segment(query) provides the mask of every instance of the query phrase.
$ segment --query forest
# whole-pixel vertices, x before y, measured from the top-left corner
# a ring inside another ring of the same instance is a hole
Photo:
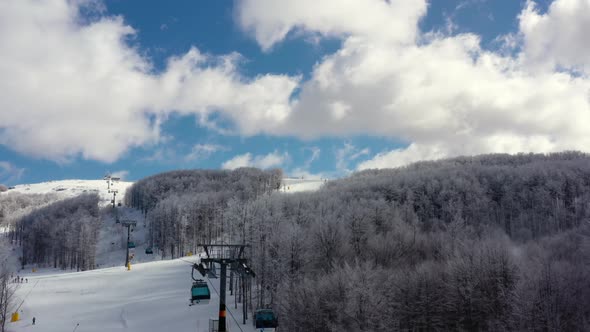
[[[59,200],[58,196],[54,194],[25,194],[14,192],[11,193],[0,195],[0,226],[14,228],[16,221],[21,217],[30,213],[34,210],[45,206]]]
[[[282,327],[289,331],[337,331],[447,330],[484,331],[513,330],[586,331],[590,329],[590,161],[589,155],[573,152],[547,155],[492,155],[420,163],[393,170],[375,170],[358,173],[348,178],[331,182],[319,192],[290,195],[271,195],[241,204],[233,204],[224,217],[231,222],[235,238],[252,244],[251,256],[256,276],[258,306],[271,306],[280,313]]]
[[[84,194],[76,197],[59,201],[33,211],[16,220],[14,228],[10,233],[10,238],[22,247],[21,263],[23,268],[27,264],[34,264],[38,266],[51,266],[55,268],[68,269],[87,270],[95,268],[96,243],[100,227],[100,223],[98,203],[99,197],[95,194]]]
[[[128,190],[125,196],[126,205],[136,208],[144,212],[149,228],[150,246],[154,247],[164,257],[178,257],[190,251],[196,252],[198,243],[210,243],[212,239],[218,239],[224,232],[224,212],[230,202],[235,200],[242,202],[256,199],[279,189],[282,177],[282,171],[275,169],[264,171],[253,168],[240,168],[232,171],[218,170],[190,170],[167,172],[143,179],[133,184]]]
[[[160,201],[141,205],[150,220],[155,243],[172,255],[183,252],[177,248],[199,241],[246,243],[250,245],[248,255],[256,275],[254,289],[255,307],[270,307],[279,313],[282,331],[387,331],[402,330],[425,331],[449,330],[466,331],[531,330],[556,331],[587,331],[590,327],[590,155],[574,152],[553,154],[488,155],[418,163],[398,169],[363,171],[344,179],[332,181],[316,192],[284,195],[267,190],[251,190],[251,195],[227,195],[211,191],[186,195],[179,179],[163,188],[181,188],[178,195],[167,189]],[[157,197],[153,190],[141,191],[131,193],[137,197]]]
[[[149,243],[165,258],[173,258],[199,250],[198,243],[244,243],[249,245],[246,254],[255,273],[252,290],[253,308],[271,308],[278,313],[281,331],[586,331],[590,329],[590,155],[576,151],[550,154],[486,155],[416,163],[402,168],[362,171],[342,179],[329,181],[319,191],[287,194],[279,192],[282,175],[280,170],[261,171],[250,167],[232,171],[190,170],[162,173],[136,182],[126,193],[125,204],[142,211],[149,227]],[[89,195],[52,203],[53,197],[24,198],[19,196],[3,195],[0,216],[11,225],[11,236],[23,246],[23,264],[31,263],[82,270],[94,268],[95,240],[100,225],[97,196]],[[45,207],[30,210],[34,202]]]

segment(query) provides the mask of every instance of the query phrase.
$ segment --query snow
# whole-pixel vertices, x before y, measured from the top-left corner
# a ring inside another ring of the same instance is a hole
[[[16,185],[14,188],[0,194],[4,195],[16,192],[27,194],[40,194],[53,193],[65,198],[74,197],[84,193],[97,193],[100,198],[101,206],[109,205],[113,197],[113,193],[109,193],[106,180],[85,180],[75,179],[73,180],[68,180],[52,181],[34,184],[28,184]],[[121,202],[128,187],[132,185],[134,182],[119,181],[110,187],[118,190],[116,197],[116,201]]]
[[[219,311],[219,298],[216,292],[219,288],[219,279],[208,279],[212,295],[209,303],[189,306],[192,264],[198,261],[198,255],[174,260],[163,260],[157,255],[145,255],[145,247],[149,245],[146,237],[147,233],[141,213],[133,209],[120,207],[116,209],[121,220],[132,219],[138,222],[131,239],[136,243],[135,254],[130,271],[124,267],[126,251],[126,228],[116,223],[114,216],[109,212],[102,216],[103,223],[97,247],[97,262],[102,268],[90,271],[76,272],[47,268],[34,269],[30,265],[17,274],[21,277],[28,279],[27,283],[19,284],[17,303],[24,301],[19,311],[20,321],[7,324],[9,332],[32,331],[73,331],[78,323],[77,332],[108,331],[152,332],[169,331],[207,331],[210,318],[216,318]],[[234,297],[229,295],[229,284],[227,290],[227,323],[231,331],[253,332],[252,319],[242,326],[242,307],[235,308]],[[16,260],[20,250],[16,249],[11,256],[14,260],[11,266],[18,266]],[[229,310],[240,324],[239,328],[231,316]],[[36,325],[32,325],[32,317],[36,317]]]
[[[19,275],[28,279],[28,283],[21,284],[17,293],[20,302],[24,297],[24,302],[20,310],[20,321],[7,324],[9,332],[28,331],[71,331],[79,324],[76,332],[109,331],[151,332],[172,331],[207,331],[209,318],[214,318],[218,315],[219,298],[212,286],[219,291],[219,279],[209,279],[212,296],[210,303],[188,306],[190,294],[191,278],[191,263],[197,260],[196,256],[180,259],[152,262],[132,265],[130,272],[122,266],[75,273],[65,273],[55,270],[45,270],[37,273],[27,272]],[[242,308],[240,304],[235,310],[234,298],[227,291],[228,308],[239,323],[239,329],[228,312],[227,323],[231,331],[239,331],[250,332],[254,331],[251,318],[246,325],[242,325]],[[32,317],[36,317],[36,326],[32,325]]]
[[[291,193],[307,191],[314,191],[319,189],[327,180],[325,179],[312,179],[290,178],[283,178],[282,181],[281,192],[287,193]]]
[[[110,204],[113,194],[108,191],[106,180],[87,180],[73,179],[69,180],[52,181],[34,184],[25,184],[17,185],[12,189],[0,194],[7,194],[14,192],[36,194],[54,193],[65,198],[73,197],[85,193],[90,193],[94,192],[98,193],[101,200],[101,207]],[[316,191],[328,180],[322,179],[282,178],[281,192],[288,193],[292,193],[306,191]],[[134,182],[118,181],[112,187],[118,190],[116,197],[117,203],[122,201],[126,191]]]

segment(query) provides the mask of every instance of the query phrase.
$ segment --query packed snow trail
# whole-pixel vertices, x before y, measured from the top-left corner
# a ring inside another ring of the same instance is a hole
[[[219,297],[213,290],[209,304],[189,305],[191,278],[191,265],[185,261],[176,259],[132,265],[131,271],[127,271],[123,266],[82,272],[67,273],[42,271],[42,273],[22,273],[18,275],[29,279],[29,283],[21,284],[17,293],[19,302],[30,292],[21,308],[20,321],[6,324],[9,332],[32,331],[58,332],[71,331],[78,325],[77,332],[129,331],[146,332],[177,331],[208,331],[209,318],[216,318],[219,306]],[[227,293],[227,306],[244,332],[254,332],[251,319],[242,326],[242,307],[238,303],[238,309],[234,309],[234,297]],[[227,322],[231,332],[241,331],[228,313]],[[219,289],[219,279],[210,279],[215,288]],[[36,325],[32,325],[32,317],[36,317]],[[39,283],[31,292],[31,288],[38,282]]]

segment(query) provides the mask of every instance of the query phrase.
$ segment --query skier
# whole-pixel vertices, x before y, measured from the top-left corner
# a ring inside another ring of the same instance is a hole
[[[35,325],[36,319],[34,316],[32,319],[32,325]]]

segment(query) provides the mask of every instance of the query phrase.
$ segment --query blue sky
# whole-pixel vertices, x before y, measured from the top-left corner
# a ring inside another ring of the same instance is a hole
[[[588,118],[588,70],[586,38],[574,28],[578,21],[582,32],[589,15],[579,11],[585,0],[527,1],[457,0],[326,1],[322,3],[288,0],[280,4],[271,0],[160,1],[126,0],[83,1],[43,0],[40,5],[31,0],[6,0],[0,11],[17,18],[0,27],[0,59],[6,66],[0,66],[0,108],[0,183],[15,184],[74,178],[95,179],[111,171],[132,180],[172,169],[255,167],[281,167],[290,176],[336,178],[364,168],[396,167],[416,160],[495,152],[546,152],[582,148],[589,137],[577,126]],[[571,100],[569,122],[563,120],[563,109],[556,104],[565,98]],[[570,35],[551,37],[545,32],[561,30]],[[565,43],[576,45],[570,53],[563,51]],[[564,20],[574,27],[563,27]]]

